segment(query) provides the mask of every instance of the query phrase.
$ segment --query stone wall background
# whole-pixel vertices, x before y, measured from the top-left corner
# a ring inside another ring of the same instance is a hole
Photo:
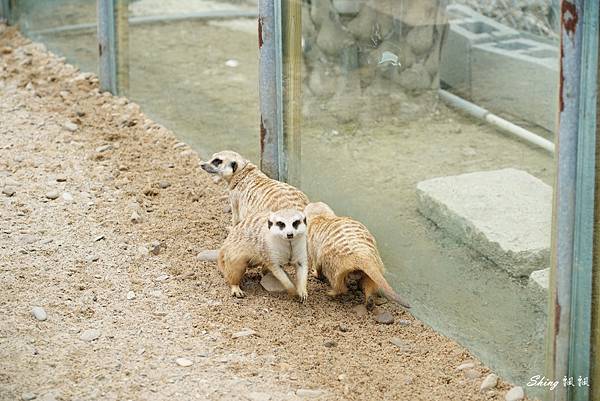
[[[303,0],[303,26],[304,82],[311,93],[317,97],[327,98],[344,89],[351,80],[359,83],[362,91],[372,85],[391,85],[407,92],[420,92],[434,90],[439,87],[440,52],[448,27],[445,11],[448,0]]]

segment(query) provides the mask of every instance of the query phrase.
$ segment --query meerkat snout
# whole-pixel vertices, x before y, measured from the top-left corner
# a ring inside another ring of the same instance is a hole
[[[222,151],[213,154],[209,161],[200,163],[200,167],[209,174],[213,174],[228,181],[239,171],[245,167],[248,162],[242,156],[235,152],[231,151]]]
[[[273,236],[291,240],[306,233],[306,218],[303,212],[295,210],[289,209],[275,213],[271,213],[267,222],[269,230]]]

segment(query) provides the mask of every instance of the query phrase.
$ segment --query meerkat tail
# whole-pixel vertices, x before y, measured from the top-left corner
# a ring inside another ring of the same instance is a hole
[[[388,283],[382,273],[378,270],[374,268],[368,268],[364,267],[363,271],[377,286],[386,298],[399,304],[407,309],[411,307],[410,304],[394,291],[393,289]]]
[[[216,262],[218,257],[219,252],[218,248],[217,250],[203,250],[198,253],[197,258],[199,260],[203,261]]]

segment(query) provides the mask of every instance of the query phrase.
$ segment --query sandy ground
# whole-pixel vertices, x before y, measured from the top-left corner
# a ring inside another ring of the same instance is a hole
[[[378,306],[396,317],[393,325],[376,324],[372,314],[356,313],[362,298],[354,293],[336,302],[327,298],[322,282],[309,281],[309,301],[304,305],[283,295],[269,294],[260,287],[257,273],[250,273],[244,283],[248,296],[242,300],[232,299],[214,264],[196,260],[198,250],[217,247],[224,237],[230,216],[223,212],[223,190],[198,169],[198,157],[169,131],[146,118],[135,104],[99,92],[95,77],[80,72],[0,25],[0,286],[0,399],[83,400],[241,399],[245,400],[322,399],[368,400],[383,399],[438,400],[502,400],[509,385],[501,380],[497,388],[481,394],[478,387],[489,370],[456,343],[440,335],[391,303]],[[34,306],[44,307],[48,319],[36,321],[31,311]],[[233,335],[249,327],[257,334],[237,338]],[[185,357],[192,366],[179,366],[176,359]],[[474,368],[455,369],[465,362],[474,362]],[[133,212],[140,216],[141,222],[131,222]]]

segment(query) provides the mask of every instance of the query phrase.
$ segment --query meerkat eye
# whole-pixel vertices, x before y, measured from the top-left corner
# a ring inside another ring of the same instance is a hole
[[[272,227],[273,223],[272,221],[268,220],[268,228],[270,229]]]
[[[297,229],[300,224],[300,220],[297,220],[292,223],[294,229]]]
[[[210,163],[215,166],[219,166],[222,162],[222,160],[218,158],[216,158]]]
[[[237,162],[233,161],[233,163],[232,161],[230,165],[231,167],[233,172],[235,172],[237,168]]]
[[[283,230],[285,227],[285,223],[280,221],[275,224],[280,228],[278,229]]]
[[[304,225],[307,225],[307,220],[305,216],[303,220]]]

